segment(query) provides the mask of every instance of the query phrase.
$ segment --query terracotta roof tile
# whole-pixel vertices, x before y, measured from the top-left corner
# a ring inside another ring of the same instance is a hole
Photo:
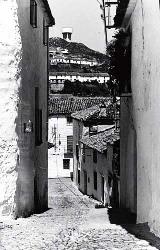
[[[119,133],[114,131],[113,129],[109,129],[102,132],[98,133],[95,135],[88,137],[90,136],[86,136],[81,139],[81,142],[89,147],[93,149],[96,149],[98,152],[103,153],[106,149],[107,151],[108,146],[113,144],[120,139]]]
[[[93,106],[98,105],[102,103],[108,103],[110,99],[111,98],[105,97],[72,97],[74,96],[68,97],[63,97],[57,96],[55,97],[50,97],[49,102],[49,115],[67,114],[69,115],[77,111],[79,111],[83,109],[86,109]]]

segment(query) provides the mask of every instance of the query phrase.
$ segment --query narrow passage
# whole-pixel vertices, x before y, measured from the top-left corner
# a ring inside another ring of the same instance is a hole
[[[131,234],[125,229],[118,225],[111,224],[109,221],[107,210],[106,208],[95,209],[95,203],[97,202],[81,194],[74,185],[69,178],[62,178],[60,179],[49,179],[49,210],[42,214],[37,214],[25,219],[19,219],[15,221],[6,221],[0,224],[0,249],[13,250],[90,250],[116,250],[120,249],[127,250],[149,250],[160,249],[160,248],[156,248],[150,245],[148,241],[138,239],[132,234]]]

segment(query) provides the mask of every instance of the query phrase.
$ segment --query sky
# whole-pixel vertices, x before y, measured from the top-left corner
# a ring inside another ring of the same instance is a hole
[[[101,18],[102,11],[98,2],[99,0],[48,0],[52,13],[55,18],[56,24],[53,28],[50,28],[50,37],[62,37],[62,27],[72,27],[73,29],[72,41],[79,42],[83,43],[92,49],[105,53],[105,42],[104,29],[103,22]]]

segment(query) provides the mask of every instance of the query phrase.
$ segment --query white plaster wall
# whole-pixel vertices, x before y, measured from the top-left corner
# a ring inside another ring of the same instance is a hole
[[[120,205],[121,207],[129,209],[131,212],[136,213],[137,211],[137,206],[136,202],[137,198],[137,161],[136,157],[137,153],[136,146],[136,133],[134,125],[134,115],[132,102],[132,98],[131,96],[129,97],[121,97],[121,107],[120,128],[121,126],[120,135],[120,139],[121,137],[120,144],[120,191],[121,189],[120,196]]]
[[[70,173],[73,172],[73,158],[68,158],[66,159],[70,159],[70,169],[63,169],[63,165],[64,153],[67,152],[67,136],[73,136],[73,124],[67,124],[67,118],[64,116],[56,116],[58,117],[53,117],[49,118],[49,132],[48,136],[49,142],[53,143],[53,135],[52,131],[54,131],[54,126],[56,129],[56,144],[57,148],[52,148],[48,150],[48,176],[49,178],[66,177],[70,177]],[[59,144],[59,139],[61,142],[60,146]]]
[[[159,0],[152,1],[148,0],[138,0],[131,20],[132,30],[132,80],[133,102],[135,113],[135,123],[137,134],[137,208],[138,222],[148,222],[152,230],[160,236],[160,180],[160,136],[159,138],[160,130],[160,115],[159,117],[160,103],[159,99],[160,93],[160,49],[160,15]]]
[[[40,210],[47,208],[47,139],[46,127],[47,119],[47,48],[43,46],[43,13],[38,0],[38,27],[34,30],[30,24],[30,1],[20,0],[0,1],[0,30],[2,35],[0,38],[0,69],[1,73],[0,78],[0,107],[1,111],[0,128],[1,128],[0,139],[1,159],[0,170],[0,182],[2,193],[0,204],[0,213],[6,215],[23,216],[27,216],[33,212],[35,208],[35,197],[37,200],[37,205]],[[39,86],[40,90],[40,107],[43,111],[43,142],[41,146],[35,150],[34,133],[24,134],[24,124],[30,120],[34,123],[34,90],[35,86]],[[37,188],[35,192],[35,184]]]
[[[0,105],[0,191],[0,215],[10,215],[16,208],[15,197],[16,189],[16,183],[18,174],[17,171],[17,157],[19,153],[18,141],[18,137],[16,129],[16,120],[18,117],[18,109],[17,105],[19,102],[19,91],[21,80],[21,76],[19,71],[20,67],[22,49],[22,45],[21,40],[20,31],[18,23],[17,11],[18,7],[16,1],[0,1],[0,34],[1,32],[0,41]]]
[[[80,150],[80,139],[82,138],[83,130],[83,123],[78,121],[75,119],[73,119],[73,179],[74,183],[78,186],[78,170],[80,166],[79,161],[76,156],[76,145],[78,145],[79,146],[79,150]]]
[[[85,152],[85,162],[83,162],[82,154],[82,150],[81,152],[80,156],[80,166],[81,172],[80,185],[80,189],[83,193],[84,191],[84,169],[87,173],[87,179],[88,177],[87,187],[87,195],[93,195],[93,197],[100,201],[102,201],[102,182],[101,177],[104,176],[104,181],[105,181],[104,185],[105,199],[104,203],[109,203],[109,196],[108,191],[109,193],[108,180],[108,172],[112,173],[112,165],[113,151],[112,147],[108,147],[107,153],[102,154],[98,152],[97,153],[97,163],[93,163],[93,149],[86,147]],[[97,190],[94,189],[94,171],[98,172],[97,173]],[[82,149],[82,145],[81,148]]]

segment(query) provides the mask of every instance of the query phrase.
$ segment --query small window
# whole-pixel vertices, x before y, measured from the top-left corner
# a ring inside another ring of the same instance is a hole
[[[78,161],[79,159],[79,145],[77,143],[76,148],[76,157]]]
[[[98,127],[96,126],[90,126],[89,129],[89,135],[92,135],[97,134],[98,130]]]
[[[94,171],[94,189],[97,190],[97,173],[98,172]]]
[[[35,0],[30,0],[30,24],[31,24],[33,28],[37,28],[37,4]]]
[[[39,109],[39,89],[37,86],[35,89],[35,145],[38,146],[42,144],[42,109]]]
[[[67,136],[67,152],[69,153],[73,153],[73,136]]]
[[[97,163],[97,150],[93,150],[93,162],[96,163]]]
[[[78,170],[78,183],[80,186],[80,170]]]
[[[43,43],[46,47],[48,44],[48,38],[49,34],[48,27],[46,24],[45,19],[43,19]],[[52,56],[53,56],[53,55],[52,54]]]
[[[63,159],[63,169],[70,169],[70,159]]]
[[[69,116],[67,118],[67,125],[72,125],[72,118],[73,117]]]

